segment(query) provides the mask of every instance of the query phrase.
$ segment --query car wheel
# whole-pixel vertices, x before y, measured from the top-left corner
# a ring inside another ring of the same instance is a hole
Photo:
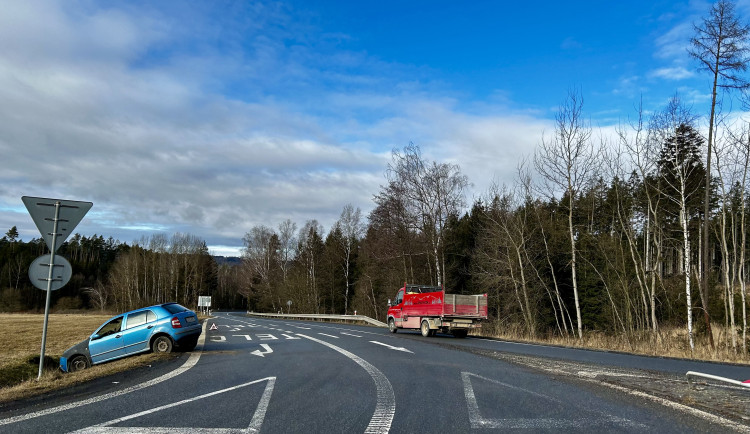
[[[89,368],[89,364],[88,360],[85,356],[81,355],[77,355],[70,359],[68,363],[68,372],[76,372],[84,369]]]
[[[423,320],[421,324],[421,332],[422,336],[427,337],[432,336],[432,331],[430,328],[429,323],[427,320]]]
[[[397,328],[396,328],[394,319],[392,318],[390,318],[388,324],[389,329],[391,333],[395,333],[397,332]]]
[[[151,349],[155,353],[171,353],[173,346],[173,344],[170,338],[166,336],[158,336],[152,343]]]

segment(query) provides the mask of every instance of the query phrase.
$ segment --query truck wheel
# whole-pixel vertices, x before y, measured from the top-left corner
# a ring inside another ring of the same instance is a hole
[[[429,326],[429,322],[427,320],[423,320],[421,324],[421,332],[422,336],[427,337],[431,336],[433,335],[432,331]]]
[[[452,335],[457,338],[464,338],[467,336],[468,332],[468,330],[462,329],[457,329],[459,330],[454,330],[452,331]]]
[[[392,318],[390,318],[388,322],[388,326],[391,333],[395,333],[397,332],[397,328],[396,328],[394,319]]]

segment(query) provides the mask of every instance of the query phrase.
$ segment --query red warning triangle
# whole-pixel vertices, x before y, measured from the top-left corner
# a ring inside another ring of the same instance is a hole
[[[209,330],[218,330],[218,328],[214,322]]]

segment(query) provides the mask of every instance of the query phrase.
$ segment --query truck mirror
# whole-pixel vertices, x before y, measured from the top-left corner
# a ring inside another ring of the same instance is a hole
[[[392,305],[391,298],[390,300],[389,298],[387,304],[390,308]]]

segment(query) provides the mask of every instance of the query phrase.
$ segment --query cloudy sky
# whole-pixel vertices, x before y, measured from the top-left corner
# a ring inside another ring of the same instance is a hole
[[[40,236],[21,201],[21,195],[94,202],[93,208],[75,231],[85,235],[99,234],[129,243],[152,234],[190,233],[205,239],[214,254],[238,254],[243,235],[256,224],[274,227],[287,218],[301,226],[314,217],[328,230],[348,203],[369,213],[393,150],[416,142],[427,159],[458,164],[473,184],[468,200],[481,195],[493,181],[510,181],[519,161],[533,153],[570,88],[581,89],[586,114],[595,126],[608,127],[631,118],[641,97],[646,110],[659,109],[676,93],[702,115],[709,98],[710,80],[685,53],[695,23],[708,11],[711,3],[699,1],[545,2],[387,0],[372,2],[309,0],[272,2],[238,1],[130,1],[27,0],[6,2],[0,15],[0,236],[15,225],[25,241]],[[749,5],[740,2],[738,12],[748,17]]]

